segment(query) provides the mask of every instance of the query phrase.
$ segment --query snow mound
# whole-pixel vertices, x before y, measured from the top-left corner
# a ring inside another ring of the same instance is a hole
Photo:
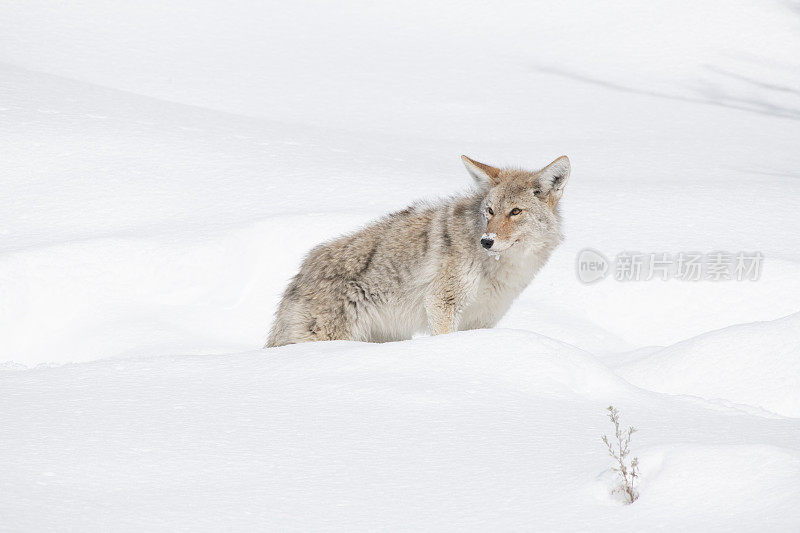
[[[708,399],[720,399],[759,407],[788,417],[800,417],[800,312],[781,319],[737,325],[707,333],[671,346],[643,358],[621,366],[617,373],[636,386],[665,393],[693,395]]]
[[[3,429],[3,452],[0,456],[0,515],[10,530],[115,530],[120,531],[231,530],[358,530],[393,529],[448,530],[527,529],[608,531],[698,527],[722,523],[754,528],[764,523],[798,524],[796,501],[800,479],[795,420],[765,418],[731,410],[724,415],[681,397],[665,397],[632,387],[587,353],[536,334],[510,330],[483,330],[381,345],[344,342],[314,343],[230,355],[137,357],[0,373],[0,425]],[[627,508],[610,501],[606,479],[610,463],[599,437],[610,429],[603,408],[612,400],[622,410],[624,422],[639,425],[632,451],[642,456],[643,489],[641,501]],[[731,514],[727,500],[748,503],[747,514]],[[703,491],[720,491],[703,499]],[[735,447],[743,438],[749,446]]]
[[[467,379],[479,376],[475,384],[492,384],[509,394],[535,391],[536,395],[580,395],[604,402],[610,397],[630,394],[634,389],[591,354],[559,341],[527,331],[496,329],[492,330],[475,330],[434,337],[421,337],[410,341],[375,345],[362,343],[332,342],[292,345],[280,348],[270,357],[299,358],[308,367],[304,372],[315,373],[331,371],[337,374],[342,373],[342,362],[352,362],[356,367],[346,366],[348,373],[357,368],[365,381],[376,376],[391,376],[391,380],[419,388],[419,369],[424,366],[431,375],[424,378],[438,395],[455,383],[452,392],[460,394]]]

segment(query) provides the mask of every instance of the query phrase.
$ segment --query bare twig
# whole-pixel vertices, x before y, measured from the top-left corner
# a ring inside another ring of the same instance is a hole
[[[623,493],[629,503],[633,503],[638,497],[636,486],[639,475],[639,467],[638,456],[630,460],[626,460],[630,453],[630,445],[632,434],[638,430],[632,425],[625,430],[620,428],[620,422],[619,411],[611,405],[607,409],[610,420],[614,426],[615,431],[614,436],[617,442],[613,443],[604,433],[602,440],[606,446],[610,455],[615,459],[616,465],[611,468],[619,475],[619,485],[613,490]]]

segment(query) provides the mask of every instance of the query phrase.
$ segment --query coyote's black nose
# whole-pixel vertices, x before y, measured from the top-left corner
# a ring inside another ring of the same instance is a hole
[[[479,241],[483,247],[488,250],[489,249],[493,246],[494,240],[489,238],[483,238]]]

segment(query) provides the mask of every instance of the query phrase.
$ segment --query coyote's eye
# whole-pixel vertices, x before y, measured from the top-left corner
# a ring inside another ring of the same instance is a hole
[[[489,216],[493,216],[494,214],[492,208],[487,206],[487,212]]]
[[[519,214],[520,212],[521,214],[521,209],[515,207],[509,212],[510,216],[514,216]]]

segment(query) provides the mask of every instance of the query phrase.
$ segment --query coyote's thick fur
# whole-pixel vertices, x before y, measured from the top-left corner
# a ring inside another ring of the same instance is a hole
[[[557,205],[570,173],[570,162],[564,155],[538,171],[492,167],[462,156],[465,165],[479,186],[474,192],[436,203],[420,203],[384,217],[361,230],[315,247],[308,255],[282,297],[267,343],[269,347],[317,340],[344,340],[382,342],[408,339],[418,332],[437,334],[494,326],[543,265],[562,238]]]

